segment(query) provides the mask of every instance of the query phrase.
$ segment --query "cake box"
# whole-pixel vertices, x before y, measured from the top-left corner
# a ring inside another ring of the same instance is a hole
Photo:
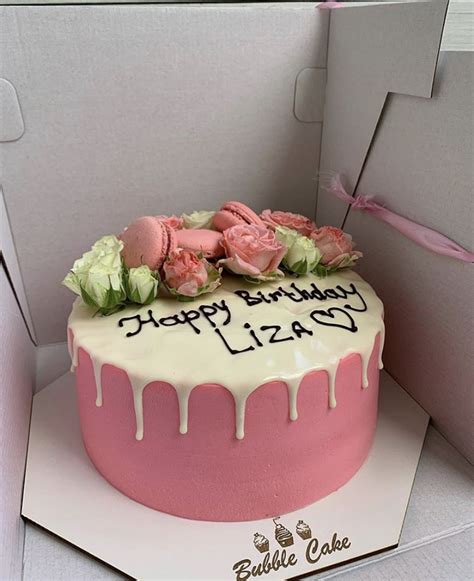
[[[6,31],[13,57],[2,66],[1,97],[7,114],[2,136],[2,183],[8,217],[2,230],[2,263],[8,275],[6,287],[16,290],[11,312],[18,307],[25,321],[10,343],[21,351],[22,371],[15,379],[23,386],[32,381],[34,352],[38,358],[39,385],[43,388],[66,371],[67,356],[62,334],[68,300],[56,287],[67,263],[83,249],[84,241],[106,230],[116,230],[133,215],[143,214],[159,203],[161,212],[187,210],[192,199],[196,206],[216,205],[237,190],[247,202],[261,208],[278,203],[283,208],[314,215],[317,170],[342,170],[355,190],[379,135],[389,93],[424,100],[431,97],[445,10],[443,2],[343,8],[331,11],[304,5],[178,7],[164,6],[96,6],[89,13],[79,6],[35,8],[4,8]],[[291,572],[289,545],[283,547],[274,534],[289,531],[294,545],[317,538],[327,557],[294,572],[300,574],[347,560],[355,538],[338,529],[336,538],[314,535],[318,525],[303,514],[244,533],[232,548],[232,567],[251,550],[258,559],[268,540],[272,550],[286,550],[286,563]],[[347,207],[319,193],[316,219],[341,225]],[[170,39],[173,33],[189,34],[192,28],[197,49],[193,55],[181,53]],[[58,47],[73,27],[78,38],[47,64],[43,59],[51,47]],[[27,425],[15,425],[15,455],[24,459]],[[110,56],[117,47],[133,66],[120,68]],[[15,397],[19,409],[28,410],[28,394],[22,386]],[[366,222],[365,249],[368,258],[365,275],[370,277],[370,226]],[[89,67],[81,68],[76,49],[79,43],[85,55],[90,50]],[[117,32],[126,9],[132,16],[123,37]],[[41,202],[32,214],[29,205],[32,183]],[[205,103],[195,98],[205,90],[214,97]],[[154,118],[160,133],[149,131],[146,123]],[[37,154],[35,167],[24,164],[34,150]],[[13,25],[19,20],[25,25],[20,39]],[[34,56],[21,60],[37,45],[45,48]],[[26,501],[24,515],[31,518],[35,509]],[[421,427],[426,424],[426,415],[414,413]],[[115,111],[104,96],[117,96]],[[161,69],[150,54],[154,42]],[[172,68],[169,63],[172,54],[182,55]],[[38,346],[34,348],[24,336],[25,329]],[[203,151],[202,144],[215,144],[216,150]],[[112,182],[116,185],[113,194],[104,186]],[[186,138],[174,128],[187,127]],[[63,85],[66,70],[75,71]],[[283,33],[289,42],[283,47],[280,41]],[[22,474],[21,462],[16,464],[16,474]],[[88,549],[101,559],[100,549]],[[251,47],[259,46],[256,59]],[[59,221],[54,209],[62,208]],[[38,252],[45,258],[39,265]]]

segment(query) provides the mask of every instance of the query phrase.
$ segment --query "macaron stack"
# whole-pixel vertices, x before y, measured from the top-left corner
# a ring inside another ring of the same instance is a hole
[[[130,224],[120,236],[124,246],[122,254],[126,267],[131,268],[146,265],[156,272],[162,268],[167,256],[180,248],[202,254],[204,258],[211,260],[218,259],[224,256],[225,252],[221,242],[223,238],[222,232],[233,226],[247,224],[265,226],[265,224],[257,214],[242,202],[231,201],[224,204],[220,210],[215,213],[213,220],[214,230],[206,229],[174,229],[170,226],[160,217],[147,216],[141,217]]]

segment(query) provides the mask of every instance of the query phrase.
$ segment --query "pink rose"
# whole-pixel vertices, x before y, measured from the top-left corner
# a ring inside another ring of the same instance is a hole
[[[199,258],[197,254],[188,250],[173,251],[163,266],[164,276],[166,285],[172,294],[180,296],[190,297],[194,297],[207,292],[212,292],[220,283],[220,272],[203,258]]]
[[[362,257],[362,253],[353,250],[354,245],[351,236],[343,232],[341,229],[329,226],[325,226],[318,229],[311,234],[311,238],[322,254],[321,263],[326,266],[334,268],[344,268],[353,265],[358,258]]]
[[[273,211],[266,209],[260,214],[260,218],[271,228],[273,229],[277,226],[283,226],[298,231],[301,235],[308,236],[316,229],[315,223],[308,218],[302,215],[289,212],[277,211]]]
[[[169,288],[174,289],[180,294],[187,296],[196,296],[199,288],[206,284],[208,277],[207,269],[203,261],[194,252],[186,250],[174,251],[165,262],[163,267],[166,283]]]
[[[225,250],[227,258],[220,260],[219,264],[225,265],[227,269],[235,273],[249,276],[261,280],[270,279],[283,274],[277,269],[287,250],[286,246],[276,239],[274,232],[263,226],[262,225],[236,225],[224,231],[222,244]]]
[[[184,222],[182,218],[175,215],[168,216],[164,215],[159,215],[155,218],[167,225],[174,230],[179,230],[183,228],[184,224]]]

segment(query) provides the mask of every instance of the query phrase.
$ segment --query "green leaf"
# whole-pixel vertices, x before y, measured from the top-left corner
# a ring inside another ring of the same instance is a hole
[[[325,266],[321,264],[318,264],[313,271],[314,274],[321,278],[326,278],[330,273],[330,269],[329,269]]]
[[[122,302],[126,298],[124,292],[120,290],[114,290],[111,285],[107,291],[105,303],[104,308],[109,309],[113,308],[118,304]]]
[[[177,298],[178,301],[183,302],[191,302],[195,300],[195,297],[190,297],[176,293],[175,294],[174,296]]]
[[[122,269],[124,273],[128,273],[128,269],[129,270],[125,263],[123,256],[121,256],[121,261]]]
[[[132,300],[131,297],[131,292],[129,284],[129,280],[128,269],[127,272],[123,272],[122,275],[122,282],[125,294],[128,299]]]
[[[250,276],[244,275],[244,280],[252,284],[256,284],[257,285],[261,284],[263,281]]]
[[[123,303],[119,303],[113,307],[109,308],[104,307],[99,309],[98,310],[96,314],[98,313],[102,315],[103,316],[109,316],[124,309],[127,306]]]
[[[138,289],[134,289],[134,291],[130,292],[128,296],[129,299],[132,303],[141,304],[140,294],[139,293]]]
[[[290,267],[290,271],[291,271],[297,274],[302,275],[307,274],[309,270],[308,269],[308,264],[306,259],[302,259],[304,260],[299,261]]]
[[[81,291],[81,295],[82,299],[86,305],[97,308],[98,306],[96,303],[83,287],[81,285],[80,289]]]

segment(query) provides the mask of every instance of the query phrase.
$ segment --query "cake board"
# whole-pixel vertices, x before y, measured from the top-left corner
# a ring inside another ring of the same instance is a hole
[[[128,575],[138,579],[237,579],[283,579],[307,574],[397,546],[429,418],[428,414],[386,373],[382,372],[378,423],[375,440],[367,461],[353,479],[336,492],[306,508],[284,515],[279,520],[292,534],[293,544],[283,547],[278,545],[274,535],[275,525],[271,519],[236,523],[218,523],[187,520],[149,509],[127,498],[107,483],[93,467],[82,445],[75,399],[74,376],[68,372],[34,397],[22,512],[24,517]],[[269,539],[269,551],[261,552],[253,545],[253,537],[257,532]],[[309,525],[312,533],[305,540],[296,533],[296,524],[300,519]]]

